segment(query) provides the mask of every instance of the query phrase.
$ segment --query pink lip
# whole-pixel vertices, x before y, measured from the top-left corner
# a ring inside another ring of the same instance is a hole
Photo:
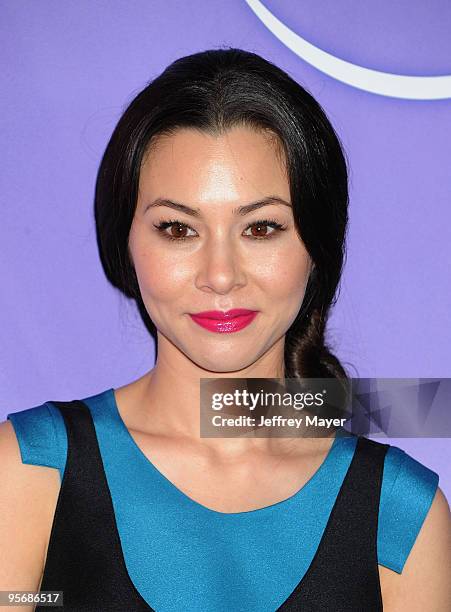
[[[249,325],[259,312],[245,309],[233,309],[226,312],[218,311],[206,311],[194,314],[189,313],[192,320],[202,327],[210,331],[221,333],[229,333],[238,331]]]

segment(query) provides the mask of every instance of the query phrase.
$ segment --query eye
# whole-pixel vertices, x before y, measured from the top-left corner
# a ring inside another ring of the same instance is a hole
[[[174,219],[173,220],[161,221],[153,226],[167,239],[179,242],[190,239],[196,237],[185,233],[190,230],[194,232],[196,231],[185,223]],[[251,234],[244,234],[245,238],[250,238],[256,240],[267,240],[279,232],[283,231],[287,228],[273,219],[263,219],[254,222],[248,225],[245,230],[246,233],[249,229],[253,230]],[[273,231],[268,233],[267,227],[271,227]],[[169,227],[171,234],[166,231]],[[255,227],[255,232],[253,231]]]
[[[187,230],[195,231],[186,224],[177,220],[170,220],[168,221],[160,221],[156,226],[154,223],[154,226],[166,239],[180,241],[193,237],[191,236],[187,236],[182,234]],[[166,228],[170,228],[170,232],[175,231],[175,235],[166,232]]]
[[[278,232],[286,230],[286,226],[284,226],[273,219],[262,219],[264,220],[255,221],[246,228],[246,232],[249,229],[253,230],[255,227],[256,233],[252,233],[249,237],[252,237],[258,240],[264,239],[268,239]],[[274,230],[268,233],[266,227],[270,227]]]

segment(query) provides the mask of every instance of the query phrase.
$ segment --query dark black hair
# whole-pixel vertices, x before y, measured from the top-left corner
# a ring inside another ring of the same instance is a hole
[[[285,340],[285,378],[327,378],[348,379],[346,371],[325,341],[325,330],[329,309],[335,302],[345,257],[345,240],[348,218],[348,182],[346,158],[339,140],[323,109],[310,93],[281,69],[257,54],[234,48],[221,48],[196,53],[176,60],[136,96],[122,115],[109,141],[98,172],[95,196],[95,220],[100,256],[106,275],[110,282],[128,297],[135,300],[147,329],[156,336],[156,330],[145,309],[128,247],[129,232],[136,208],[140,170],[145,154],[157,135],[170,134],[179,128],[194,128],[216,136],[235,126],[245,126],[275,134],[284,154],[288,174],[295,226],[314,264],[299,313],[287,333]]]

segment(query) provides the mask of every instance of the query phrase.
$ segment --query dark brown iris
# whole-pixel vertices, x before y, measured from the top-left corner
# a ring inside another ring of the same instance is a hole
[[[263,224],[259,225],[256,225],[252,226],[251,231],[264,229],[265,231],[262,233],[256,233],[258,234],[253,233],[254,236],[260,237],[266,235],[267,231],[267,226]]]
[[[175,229],[176,233],[174,234],[176,235],[172,234],[175,238],[184,237],[185,237],[183,233],[183,232],[187,230],[187,228],[181,225],[172,225],[171,228],[171,234],[173,229]]]

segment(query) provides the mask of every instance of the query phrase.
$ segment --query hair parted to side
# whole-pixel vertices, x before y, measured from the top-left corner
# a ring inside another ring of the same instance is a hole
[[[345,242],[348,219],[348,181],[346,160],[340,141],[321,106],[303,87],[282,70],[257,54],[234,48],[223,48],[203,51],[176,60],[138,94],[122,115],[105,150],[98,172],[95,195],[95,215],[97,238],[101,261],[108,280],[128,297],[133,298],[148,329],[155,335],[156,330],[145,309],[128,247],[129,232],[136,208],[140,170],[145,155],[158,135],[171,134],[179,128],[191,128],[201,130],[211,135],[219,135],[236,126],[249,127],[275,134],[283,152],[289,181],[295,226],[314,264],[299,313],[285,336],[285,378],[336,378],[342,382],[348,379],[345,369],[326,344],[325,331],[329,310],[335,303],[345,257]]]

